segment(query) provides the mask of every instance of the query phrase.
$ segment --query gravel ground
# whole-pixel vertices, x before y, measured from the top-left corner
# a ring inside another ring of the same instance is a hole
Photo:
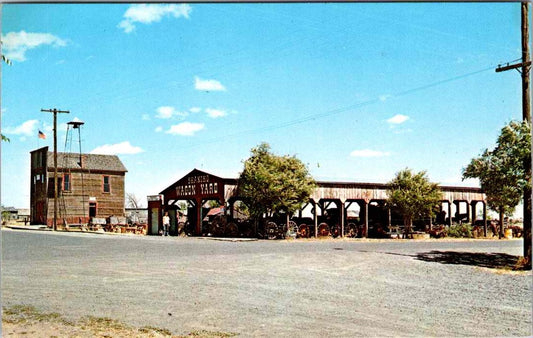
[[[193,238],[94,235],[90,234],[2,230],[2,303],[4,308],[16,305],[31,305],[42,311],[58,313],[68,319],[77,320],[85,316],[108,317],[136,327],[150,326],[168,329],[176,335],[199,330],[234,333],[244,336],[337,337],[370,336],[530,336],[532,332],[531,273],[508,271],[522,251],[522,240],[430,240],[424,241],[402,240],[305,240],[232,242]]]

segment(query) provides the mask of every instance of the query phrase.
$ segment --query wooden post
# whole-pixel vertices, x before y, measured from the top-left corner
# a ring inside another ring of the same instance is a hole
[[[448,225],[451,226],[452,224],[452,202],[448,201],[448,216],[449,220],[448,221]]]
[[[523,121],[531,122],[531,103],[530,80],[530,71],[531,63],[529,49],[529,2],[525,1],[521,3],[521,36],[522,58],[521,62],[516,64],[504,66],[498,66],[495,72],[500,72],[515,69],[521,69],[522,83],[522,97]],[[532,250],[531,227],[532,229],[532,212],[531,205],[532,201],[531,180],[524,190],[523,197],[523,218],[524,256],[527,260],[529,268],[531,268]],[[525,161],[524,166],[527,177],[531,177],[531,159]]]
[[[530,63],[531,65],[529,49],[529,2],[522,2],[521,7],[522,50],[522,84],[523,120],[529,122],[531,125],[531,103],[530,80]],[[532,169],[531,164],[531,159],[525,161],[524,165],[527,177],[529,177],[529,183],[524,190],[523,199],[523,223],[524,249],[523,253],[528,266],[531,270],[532,250],[532,206],[531,208],[532,201],[531,178]]]
[[[364,225],[365,229],[365,238],[368,238],[369,219],[368,215],[369,211],[369,201],[368,203],[365,199],[364,203],[365,213]]]
[[[472,218],[471,220],[472,226],[475,226],[476,218],[476,209],[477,201],[472,201],[471,204],[471,210]]]
[[[318,236],[318,226],[317,203],[315,203],[317,202],[313,203],[314,215],[314,226],[315,230],[314,233],[314,237],[317,238]]]
[[[340,203],[341,210],[340,211],[341,234],[340,235],[341,238],[344,237],[345,219],[345,205],[344,201],[341,200]]]
[[[197,217],[197,223],[195,229],[197,237],[198,235],[199,237],[202,233],[202,226],[203,222],[202,217],[203,217],[202,212],[202,206],[203,208],[202,202],[202,198],[200,197],[196,199]]]
[[[62,111],[55,108],[53,109],[41,109],[41,112],[49,112],[53,113],[53,134],[54,138],[53,142],[54,148],[54,209],[53,230],[57,230],[57,205],[58,189],[57,184],[58,186],[57,171],[57,113],[69,113],[69,111]]]
[[[484,233],[484,237],[487,237],[487,205],[485,200],[483,203],[483,215]]]
[[[521,41],[522,49],[522,61],[521,65],[522,69],[522,88],[523,120],[531,123],[531,97],[529,83],[530,85],[530,70],[529,35],[529,2],[522,2],[521,7],[521,23],[522,37]]]
[[[288,237],[287,235],[289,234],[289,229],[290,231],[289,226],[290,216],[288,212],[287,211],[286,218],[286,230],[287,228],[285,236]]]

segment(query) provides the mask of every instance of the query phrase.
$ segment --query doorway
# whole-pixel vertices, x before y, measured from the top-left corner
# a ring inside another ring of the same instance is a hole
[[[97,211],[97,203],[95,202],[89,202],[89,217],[96,217]]]

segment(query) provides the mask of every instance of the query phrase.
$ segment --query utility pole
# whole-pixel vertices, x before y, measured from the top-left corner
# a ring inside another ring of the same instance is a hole
[[[57,113],[71,113],[68,111],[64,111],[54,108],[52,109],[41,109],[41,112],[48,112],[53,113],[54,118],[53,119],[54,146],[54,209],[53,230],[56,231],[57,229],[57,205],[58,189],[57,185],[58,181],[57,176]]]
[[[522,58],[521,62],[512,65],[498,66],[495,72],[499,72],[516,69],[521,73],[522,79],[522,98],[523,120],[531,124],[531,103],[530,80],[530,75],[531,63],[529,49],[529,2],[521,2],[521,29],[522,37],[521,41],[522,51]],[[532,226],[532,212],[531,205],[532,201],[531,197],[532,193],[530,186],[531,182],[524,191],[523,199],[524,201],[523,230],[524,234],[524,256],[527,260],[530,267],[531,266],[532,242],[531,232]],[[527,177],[531,177],[531,160],[525,160],[524,167]]]

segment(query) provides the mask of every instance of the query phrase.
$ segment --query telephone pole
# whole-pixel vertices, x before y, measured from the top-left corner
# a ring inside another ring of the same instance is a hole
[[[57,205],[58,189],[57,185],[58,181],[57,176],[57,113],[71,113],[68,111],[64,111],[54,108],[52,109],[41,109],[41,112],[46,112],[53,113],[53,123],[54,145],[54,209],[53,230],[56,231],[57,229]]]
[[[531,103],[530,80],[530,75],[531,63],[529,49],[529,2],[521,2],[521,29],[522,37],[521,41],[522,51],[522,58],[521,62],[512,65],[498,66],[495,72],[499,72],[516,69],[521,73],[522,79],[522,98],[523,120],[531,124]],[[523,198],[524,202],[523,228],[524,238],[524,256],[527,260],[530,267],[531,265],[532,249],[532,239],[531,235],[532,223],[532,212],[531,205],[532,201],[531,197],[532,193],[531,180],[525,189]],[[531,177],[531,159],[525,161],[524,166],[526,177]]]

